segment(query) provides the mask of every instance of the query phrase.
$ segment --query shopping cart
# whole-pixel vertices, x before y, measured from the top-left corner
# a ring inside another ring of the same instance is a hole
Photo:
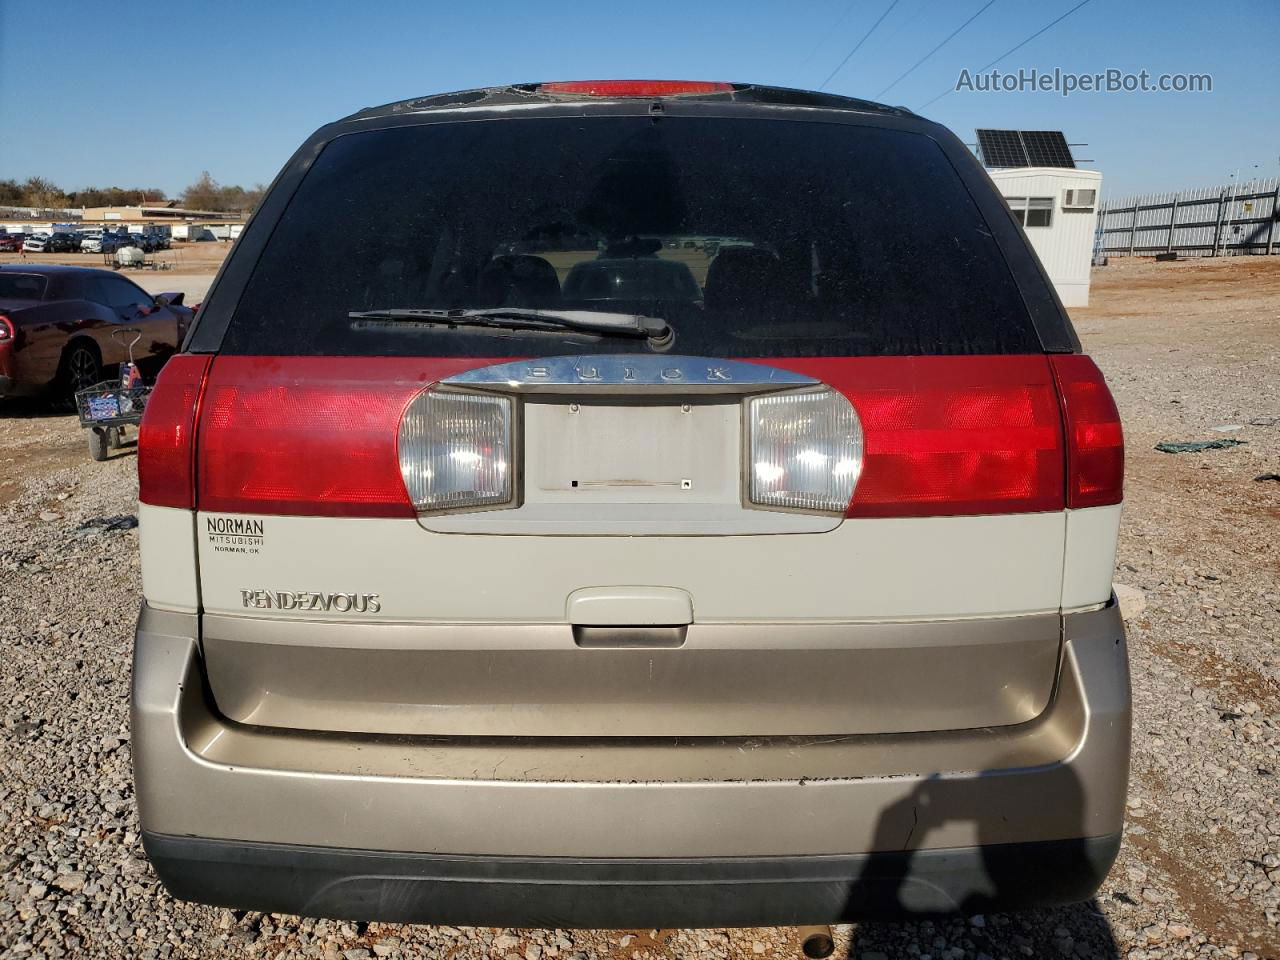
[[[128,362],[121,365],[117,379],[105,381],[75,393],[80,426],[87,429],[90,455],[96,461],[106,461],[111,450],[119,448],[123,444],[125,428],[140,423],[152,387],[144,384],[133,356],[133,348],[141,338],[143,332],[137,328],[122,328],[112,332],[112,337],[118,340],[125,336],[133,336],[128,345]]]

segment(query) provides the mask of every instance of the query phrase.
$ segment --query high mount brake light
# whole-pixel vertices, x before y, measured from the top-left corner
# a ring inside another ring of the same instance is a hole
[[[696,81],[617,81],[580,81],[544,83],[539,85],[538,92],[545,93],[610,98],[644,98],[733,92],[733,85],[729,83]]]

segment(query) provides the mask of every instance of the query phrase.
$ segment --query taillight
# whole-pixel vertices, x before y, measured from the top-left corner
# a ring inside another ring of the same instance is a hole
[[[406,489],[397,449],[402,416],[423,388],[446,377],[491,362],[475,358],[358,358],[221,356],[212,366],[201,407],[198,471],[198,508],[202,511],[310,516],[415,517],[417,512]]]
[[[202,407],[198,457],[198,506],[201,511],[290,515],[408,517],[416,515],[406,493],[396,455],[396,437],[402,411],[421,386],[409,372],[411,361],[354,361],[342,358],[275,358],[219,357],[211,372]]]
[[[791,391],[750,398],[746,401],[748,432],[748,500],[761,507],[844,513],[857,484],[863,457],[863,434],[857,415],[846,397],[826,387],[817,390]]]
[[[861,471],[848,511],[850,517],[913,517],[1061,511],[1065,504],[1062,420],[1053,375],[1044,356],[970,356],[829,358],[768,362],[821,380],[849,398],[862,425],[864,449]]]
[[[13,340],[15,336],[15,329],[13,324],[9,317],[0,313],[0,343]]]
[[[1064,355],[1050,358],[1062,399],[1067,439],[1067,506],[1077,508],[1117,504],[1123,500],[1124,447],[1122,427],[1116,405],[1101,373],[1090,357],[1079,355]]]
[[[421,512],[491,508],[514,504],[513,433],[513,403],[511,397],[433,390],[423,391],[408,407],[400,424],[398,452],[401,474],[415,509]]]
[[[196,420],[201,391],[211,358],[197,355],[178,355],[168,361],[148,399],[139,431],[138,450],[139,500],[147,505],[194,509],[194,443]]]
[[[730,83],[697,81],[656,81],[615,80],[611,81],[580,81],[543,83],[538,86],[538,90],[543,93],[562,94],[608,98],[643,98],[732,92],[734,86]]]

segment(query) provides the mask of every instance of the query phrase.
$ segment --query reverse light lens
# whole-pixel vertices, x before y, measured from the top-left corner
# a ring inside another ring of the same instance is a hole
[[[858,481],[863,461],[863,433],[856,413],[846,397],[830,389],[815,391],[780,393],[748,399],[750,478],[749,501],[764,507],[843,513],[847,508]]]
[[[399,430],[399,457],[404,483],[415,508],[420,512],[498,507],[514,503],[514,488],[512,454],[512,403],[510,398],[429,390],[419,395],[407,408]]]

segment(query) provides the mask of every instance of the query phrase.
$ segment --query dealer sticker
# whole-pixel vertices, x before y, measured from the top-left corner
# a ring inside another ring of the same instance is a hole
[[[265,521],[259,518],[215,516],[205,516],[205,536],[213,550],[219,553],[259,554],[265,544]]]

